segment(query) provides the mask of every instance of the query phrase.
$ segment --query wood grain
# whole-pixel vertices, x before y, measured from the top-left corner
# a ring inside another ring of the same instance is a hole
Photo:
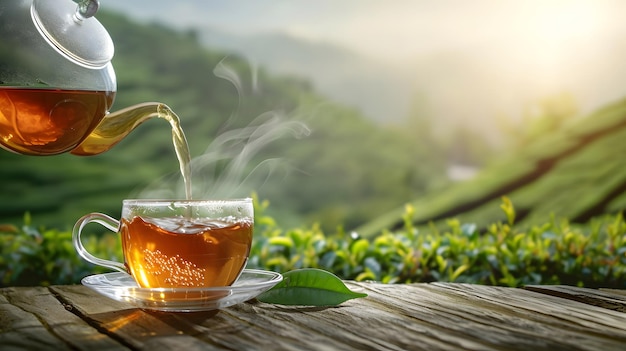
[[[0,344],[3,349],[11,350],[30,349],[35,350],[39,349],[62,350],[69,350],[69,347],[61,340],[51,333],[51,331],[33,314],[17,306],[12,304],[10,299],[5,295],[10,295],[12,289],[0,289]]]
[[[608,309],[622,312],[626,312],[626,291],[603,289],[600,290],[576,287],[557,285],[552,286],[548,285],[544,286],[533,285],[524,287],[525,289],[555,296],[576,301],[582,302],[586,304],[592,305]]]
[[[626,344],[626,314],[615,308],[605,308],[598,301],[609,301],[609,307],[622,303],[626,297],[604,291],[566,287],[529,287],[522,289],[443,283],[399,285],[347,282],[351,289],[366,292],[369,297],[347,301],[338,307],[320,308],[274,305],[251,301],[218,311],[193,313],[167,313],[144,311],[127,304],[106,298],[83,286],[56,286],[48,288],[0,288],[0,349],[28,349],[153,350],[157,349],[204,350],[531,350],[623,350]]]

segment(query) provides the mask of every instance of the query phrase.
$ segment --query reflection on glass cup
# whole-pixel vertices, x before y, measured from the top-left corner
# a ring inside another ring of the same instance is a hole
[[[123,200],[121,221],[100,213],[91,213],[80,218],[74,226],[73,235],[74,246],[81,257],[94,264],[131,274],[139,286],[145,288],[201,288],[232,285],[245,267],[250,251],[253,233],[254,218],[252,200],[247,198],[230,200]],[[98,258],[89,253],[82,244],[80,236],[84,227],[91,222],[100,224],[109,229],[120,234],[124,259],[123,263]]]

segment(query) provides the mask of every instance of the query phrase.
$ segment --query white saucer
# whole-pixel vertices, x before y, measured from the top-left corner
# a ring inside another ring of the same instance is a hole
[[[235,283],[231,286],[200,288],[140,288],[130,274],[118,272],[94,275],[83,278],[81,283],[103,295],[118,301],[127,302],[139,308],[154,310],[174,312],[182,312],[205,311],[228,307],[251,299],[268,290],[283,279],[281,274],[269,271],[245,269]]]

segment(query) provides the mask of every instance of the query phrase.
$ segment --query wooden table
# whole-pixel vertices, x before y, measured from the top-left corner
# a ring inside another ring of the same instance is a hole
[[[522,289],[446,283],[399,285],[347,282],[350,288],[368,293],[369,297],[348,301],[338,307],[327,308],[288,307],[251,301],[214,312],[182,313],[147,312],[102,296],[83,286],[20,287],[0,289],[0,350],[171,350],[470,350],[626,350],[626,296],[619,291],[593,290],[559,286],[533,286]]]

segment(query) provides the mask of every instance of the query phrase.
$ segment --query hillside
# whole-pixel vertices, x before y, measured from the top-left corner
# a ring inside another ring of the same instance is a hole
[[[380,123],[399,123],[405,120],[412,105],[411,99],[414,94],[413,83],[405,71],[353,52],[346,48],[324,42],[307,41],[301,38],[295,38],[283,33],[270,33],[246,36],[232,34],[214,29],[203,29],[199,31],[202,43],[209,47],[241,55],[275,74],[287,74],[297,76],[310,81],[319,93],[341,104],[359,109],[365,116]]]
[[[318,92],[339,103],[357,108],[367,117],[380,123],[402,123],[416,110],[430,121],[443,134],[452,125],[467,128],[487,139],[494,145],[502,145],[506,141],[496,136],[500,128],[493,118],[504,118],[515,123],[520,122],[525,110],[532,109],[545,98],[565,94],[571,96],[580,113],[589,113],[625,95],[626,91],[619,78],[626,74],[626,70],[621,63],[626,55],[625,38],[617,34],[610,39],[600,38],[554,63],[547,73],[524,61],[524,54],[516,55],[499,47],[485,44],[424,53],[411,58],[404,62],[392,64],[329,42],[308,40],[281,32],[273,32],[243,35],[231,33],[211,27],[197,27],[200,42],[209,47],[242,55],[273,73],[294,75],[309,80]],[[529,74],[518,75],[521,71]]]
[[[516,209],[518,224],[531,226],[549,220],[550,216],[565,217],[575,222],[583,222],[605,213],[617,213],[626,209],[626,142],[626,99],[610,105],[582,119],[573,120],[560,131],[542,136],[522,149],[499,160],[486,169],[473,180],[451,186],[431,193],[412,202],[416,210],[415,224],[421,225],[454,217],[464,222],[483,226],[489,223],[507,220],[499,207],[502,195],[509,197]],[[401,226],[400,217],[404,209],[399,207],[356,230],[365,235],[373,235],[382,229]]]
[[[271,203],[270,213],[286,225],[319,223],[329,229],[342,225],[351,228],[422,193],[433,179],[441,178],[445,165],[433,153],[440,154],[439,145],[427,137],[416,139],[404,130],[382,127],[364,116],[357,110],[329,100],[313,89],[309,82],[293,76],[271,74],[262,67],[252,67],[241,57],[203,47],[194,31],[180,31],[157,24],[141,24],[119,14],[102,11],[97,16],[113,37],[116,48],[113,64],[117,75],[118,91],[112,111],[151,100],[166,103],[179,115],[194,159],[198,160],[194,178],[196,197],[218,196],[248,196],[253,192]],[[9,223],[21,225],[25,212],[31,212],[33,224],[69,228],[84,213],[95,211],[118,215],[122,199],[143,195],[145,190],[168,191],[179,186],[178,167],[171,140],[171,129],[165,121],[154,119],[144,123],[110,151],[93,157],[79,157],[68,154],[48,157],[28,157],[0,151],[0,224]],[[304,123],[311,133],[307,138],[302,131]],[[227,173],[231,165],[236,166],[237,172]]]

